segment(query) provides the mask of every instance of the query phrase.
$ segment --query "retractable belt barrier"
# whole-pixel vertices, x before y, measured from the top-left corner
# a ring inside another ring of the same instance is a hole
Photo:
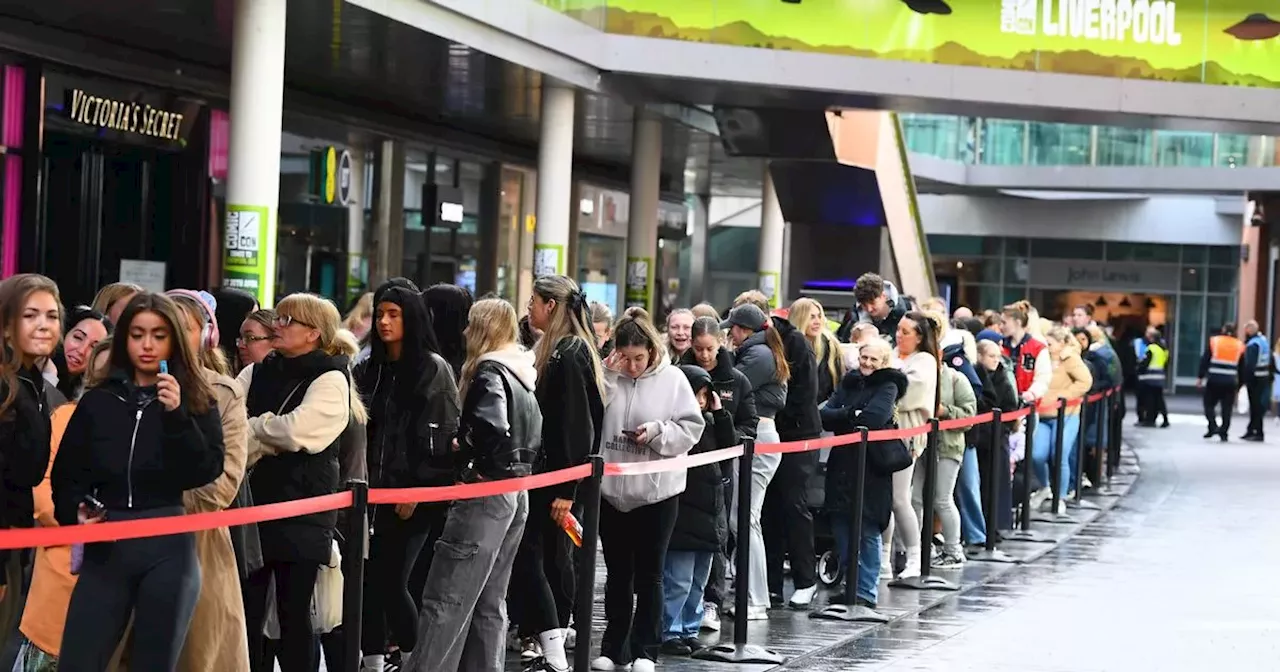
[[[353,505],[352,492],[344,492],[285,502],[211,512],[128,521],[69,526],[0,530],[0,550],[104,542],[179,534],[224,527],[231,527],[349,508]],[[542,488],[587,478],[593,473],[590,463],[526,477],[450,486],[368,490],[368,504],[382,504],[440,502],[476,498]],[[743,456],[742,445],[703,453],[637,463],[605,463],[604,476],[651,474],[692,468]],[[863,437],[855,433],[830,437],[756,445],[754,454],[777,454],[801,452],[859,444]],[[912,438],[930,433],[930,423],[915,428],[870,431],[865,439],[872,442]],[[993,413],[985,413],[974,417],[938,421],[939,430],[965,429],[993,421]],[[1068,407],[1094,402],[1111,395],[1110,391],[1067,402]],[[1032,409],[1025,408],[1002,415],[1005,422],[1028,416]]]

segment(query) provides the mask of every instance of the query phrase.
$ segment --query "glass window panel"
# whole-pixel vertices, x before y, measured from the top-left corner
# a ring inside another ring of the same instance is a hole
[[[1234,167],[1247,165],[1249,140],[1251,136],[1235,134],[1218,134],[1215,165],[1221,167]]]
[[[1029,264],[1027,259],[1022,257],[1006,259],[1004,263],[1004,270],[1003,281],[1006,285],[1021,286],[1026,285],[1029,280]]]
[[[1178,263],[1180,258],[1180,250],[1178,245],[1139,243],[1125,243],[1111,242],[1106,245],[1106,259],[1116,261],[1132,261]]]
[[[1096,166],[1135,166],[1150,165],[1154,158],[1154,135],[1152,130],[1101,126],[1098,131]]]
[[[1025,288],[1021,287],[1004,287],[1002,294],[1002,299],[998,307],[992,309],[1002,309],[1004,305],[1008,305],[1027,298],[1027,292]]]
[[[991,165],[1022,165],[1026,163],[1024,151],[1027,128],[1027,122],[1019,121],[983,119],[982,124],[982,151],[979,159],[980,163]]]
[[[1212,166],[1213,134],[1204,132],[1169,131],[1157,130],[1156,135],[1158,166]]]
[[[1182,256],[1181,260],[1184,266],[1199,265],[1204,265],[1208,259],[1208,247],[1201,245],[1184,245],[1182,248]]]
[[[950,115],[916,114],[905,114],[900,117],[903,130],[904,140],[909,151],[950,160],[958,160],[961,146],[961,131],[964,118]]]
[[[1091,127],[1083,125],[1040,122],[1032,122],[1030,126],[1030,164],[1054,166],[1063,165],[1088,165],[1090,160],[1091,138]]]
[[[1204,270],[1195,268],[1184,268],[1181,277],[1180,287],[1182,291],[1203,292],[1205,281],[1205,274]]]
[[[999,310],[1003,307],[1001,289],[999,286],[981,286],[979,292],[979,302],[976,307],[970,306],[975,309],[975,313],[979,310]]]
[[[1208,254],[1210,265],[1237,267],[1240,262],[1240,252],[1239,248],[1232,246],[1209,246]]]
[[[976,236],[952,235],[937,234],[927,236],[927,241],[931,255],[981,256],[984,252],[984,238]]]
[[[1101,260],[1104,255],[1104,244],[1099,241],[1064,239],[1031,239],[1031,257],[1036,258],[1081,259],[1094,259]]]
[[[1029,252],[1029,239],[1023,238],[1007,238],[1005,243],[1006,247],[1006,253],[1011,256],[1019,255],[1026,256]]]
[[[1195,295],[1181,295],[1176,308],[1176,373],[1180,376],[1195,376],[1198,372],[1199,363],[1204,341],[1202,315],[1204,304],[1204,297]]]
[[[1209,268],[1208,275],[1207,288],[1209,292],[1220,293],[1232,293],[1235,289],[1238,272],[1236,268],[1215,268]]]
[[[1235,312],[1235,302],[1232,297],[1222,296],[1209,296],[1206,300],[1206,315],[1205,324],[1206,330],[1216,333],[1223,325],[1234,320]]]

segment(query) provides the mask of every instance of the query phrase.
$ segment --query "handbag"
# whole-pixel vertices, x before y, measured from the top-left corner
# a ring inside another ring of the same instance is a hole
[[[868,468],[878,474],[887,476],[910,467],[914,461],[905,439],[898,438],[874,442],[868,444]],[[884,430],[898,430],[897,422],[891,422]]]

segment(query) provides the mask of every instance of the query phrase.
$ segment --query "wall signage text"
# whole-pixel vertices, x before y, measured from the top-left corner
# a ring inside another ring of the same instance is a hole
[[[1032,36],[1040,34],[1051,37],[1067,37],[1092,41],[1106,41],[1176,46],[1182,45],[1182,36],[1176,26],[1176,0],[1001,0],[1001,32]],[[1037,18],[1040,22],[1037,31]]]
[[[171,141],[180,141],[184,114],[160,109],[144,103],[111,99],[91,94],[79,88],[69,89],[67,114],[71,120],[84,125],[163,139]]]

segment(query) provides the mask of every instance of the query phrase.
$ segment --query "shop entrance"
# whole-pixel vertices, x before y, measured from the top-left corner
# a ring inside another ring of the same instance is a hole
[[[120,280],[121,260],[161,261],[166,263],[166,287],[203,287],[205,262],[202,256],[202,233],[205,221],[202,181],[193,172],[203,173],[201,159],[190,153],[169,151],[54,132],[45,135],[42,171],[42,202],[40,222],[40,269],[59,284],[66,305],[89,303],[100,286]]]

